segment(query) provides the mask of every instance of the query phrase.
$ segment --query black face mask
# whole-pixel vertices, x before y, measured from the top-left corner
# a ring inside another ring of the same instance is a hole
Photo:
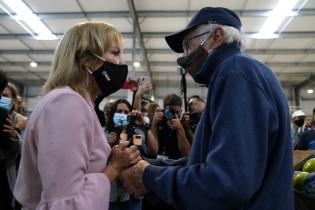
[[[198,78],[196,75],[201,69],[207,58],[208,54],[208,52],[203,48],[201,44],[190,54],[191,55],[181,57],[177,59],[177,63],[181,66],[191,75],[195,82],[203,84],[204,83],[202,78]]]
[[[295,120],[294,122],[298,127],[302,127],[304,124],[304,119],[297,119],[299,120]]]
[[[98,86],[102,93],[103,97],[106,97],[119,90],[123,85],[126,80],[128,73],[128,66],[125,64],[115,64],[105,61],[104,62],[104,63],[100,68],[93,72],[92,73],[89,69],[88,71],[92,74],[96,81]]]
[[[193,130],[194,132],[201,118],[201,116],[202,112],[196,112],[194,113],[190,113],[190,120],[191,126]]]

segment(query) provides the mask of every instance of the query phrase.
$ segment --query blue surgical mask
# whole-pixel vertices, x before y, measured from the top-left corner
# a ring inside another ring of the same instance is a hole
[[[128,124],[127,119],[127,115],[125,114],[115,113],[113,117],[113,120],[115,127],[120,127],[120,126],[124,127]]]
[[[0,107],[1,107],[7,110],[8,112],[12,107],[12,100],[11,98],[2,96],[0,100]]]

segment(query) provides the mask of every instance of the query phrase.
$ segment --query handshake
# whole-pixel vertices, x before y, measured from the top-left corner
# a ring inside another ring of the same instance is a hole
[[[149,163],[141,159],[140,153],[136,146],[127,147],[130,142],[126,141],[125,142],[121,142],[117,145],[113,147],[109,163],[105,169],[105,173],[112,182],[117,176],[125,188],[129,193],[134,195],[135,197],[139,197],[145,194],[147,191],[143,185],[142,176],[145,169],[149,164]],[[112,168],[113,170],[107,169]]]
[[[122,172],[119,178],[122,184],[127,191],[128,193],[133,194],[136,198],[140,197],[146,193],[148,192],[143,183],[143,173],[145,169],[149,164],[149,163],[143,160],[140,160],[137,164],[127,169]]]

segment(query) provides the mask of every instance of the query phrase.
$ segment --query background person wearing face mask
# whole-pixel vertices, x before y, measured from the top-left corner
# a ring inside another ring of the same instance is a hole
[[[0,154],[2,153],[9,148],[10,139],[10,135],[6,132],[3,131],[3,126],[6,122],[7,124],[8,110],[6,100],[1,97],[3,91],[7,85],[8,84],[8,80],[4,72],[0,69]],[[0,209],[12,209],[12,195],[8,181],[7,175],[6,164],[6,159],[1,157],[1,154],[0,157],[0,184],[1,188],[0,193]]]
[[[291,126],[291,136],[293,148],[295,148],[297,144],[302,133],[308,130],[310,130],[310,128],[305,127],[305,117],[306,117],[305,113],[301,110],[296,110],[298,111],[293,112],[291,117],[292,121]]]
[[[9,140],[1,139],[2,143],[6,143],[7,148],[0,148],[0,158],[4,163],[5,169],[10,191],[9,190],[9,195],[12,199],[11,203],[11,208],[16,208],[16,203],[13,198],[13,192],[15,184],[18,164],[20,157],[21,151],[21,147],[23,132],[27,122],[27,117],[23,116],[15,111],[15,107],[18,103],[17,100],[18,92],[16,87],[12,83],[8,83],[4,90],[3,90],[1,94],[0,105],[1,107],[6,109],[8,114],[6,121],[3,126],[3,131],[9,135]]]
[[[208,87],[207,102],[195,134],[191,150],[186,166],[159,167],[151,165],[143,160],[123,173],[125,186],[137,195],[141,195],[147,190],[153,192],[161,199],[179,209],[194,210],[224,209],[243,210],[293,210],[292,173],[292,146],[290,136],[290,115],[287,100],[278,80],[269,68],[258,60],[244,54],[241,50],[244,46],[244,36],[241,29],[242,25],[238,16],[232,11],[225,8],[217,8],[208,7],[200,9],[184,29],[166,37],[167,44],[177,53],[184,53],[184,57],[178,60],[191,75],[195,81]]]
[[[136,110],[132,110],[132,107],[128,101],[124,99],[117,99],[111,106],[108,116],[108,121],[106,125],[105,131],[109,143],[112,147],[117,144],[120,140],[126,141],[130,141],[134,144],[138,144],[138,148],[141,152],[142,156],[151,156],[157,154],[153,152],[158,149],[154,147],[154,143],[158,141],[154,139],[154,137],[151,130],[147,130],[146,126],[144,123],[144,114]],[[110,201],[109,210],[142,210],[142,199],[136,199],[131,195],[129,195],[125,188],[121,184],[118,179],[111,183]],[[133,117],[134,121],[130,121]]]
[[[187,136],[190,142],[191,144],[192,142],[194,133],[199,122],[201,117],[202,112],[205,106],[205,102],[201,97],[197,95],[193,95],[188,98],[188,112],[186,112],[183,114],[182,121],[183,125],[184,125]]]
[[[135,146],[127,147],[128,143],[120,143],[111,149],[107,142],[105,135],[94,110],[93,101],[100,95],[106,96],[118,90],[123,84],[128,72],[127,66],[123,62],[121,57],[122,45],[122,35],[117,29],[108,23],[91,21],[77,24],[66,31],[59,43],[55,52],[53,64],[48,80],[44,87],[44,96],[32,112],[24,135],[21,161],[16,185],[14,191],[15,198],[23,205],[25,210],[50,209],[67,210],[71,209],[82,210],[101,210],[108,209],[109,203],[110,183],[116,179],[124,169],[140,160],[139,152]]]

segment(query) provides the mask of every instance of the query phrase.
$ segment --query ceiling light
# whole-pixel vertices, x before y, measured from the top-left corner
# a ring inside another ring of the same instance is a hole
[[[57,36],[53,34],[45,24],[40,20],[38,16],[33,13],[32,11],[23,1],[19,0],[5,0],[1,1],[4,2],[8,8],[5,8],[4,5],[0,5],[1,9],[2,9],[8,14],[20,25],[37,40],[52,40],[57,39]],[[14,14],[8,10],[8,9],[12,10]]]
[[[137,68],[141,66],[140,62],[135,62],[134,61],[133,66]]]
[[[315,91],[312,89],[308,89],[307,92],[309,94],[311,94]]]
[[[38,65],[36,62],[32,61],[30,64],[31,67],[36,68]]]
[[[300,0],[279,0],[278,2],[272,11],[267,14],[269,14],[267,18],[262,27],[261,27],[259,32],[250,36],[251,38],[260,39],[271,39],[278,38],[280,33],[281,33],[291,20],[292,18],[287,19],[287,20],[284,24],[284,20],[289,17],[296,16],[297,12],[292,11]],[[304,1],[301,5],[298,10],[308,1],[304,0]],[[281,26],[282,26],[280,32],[279,29],[280,25]],[[278,31],[278,33],[277,34],[274,32]]]

